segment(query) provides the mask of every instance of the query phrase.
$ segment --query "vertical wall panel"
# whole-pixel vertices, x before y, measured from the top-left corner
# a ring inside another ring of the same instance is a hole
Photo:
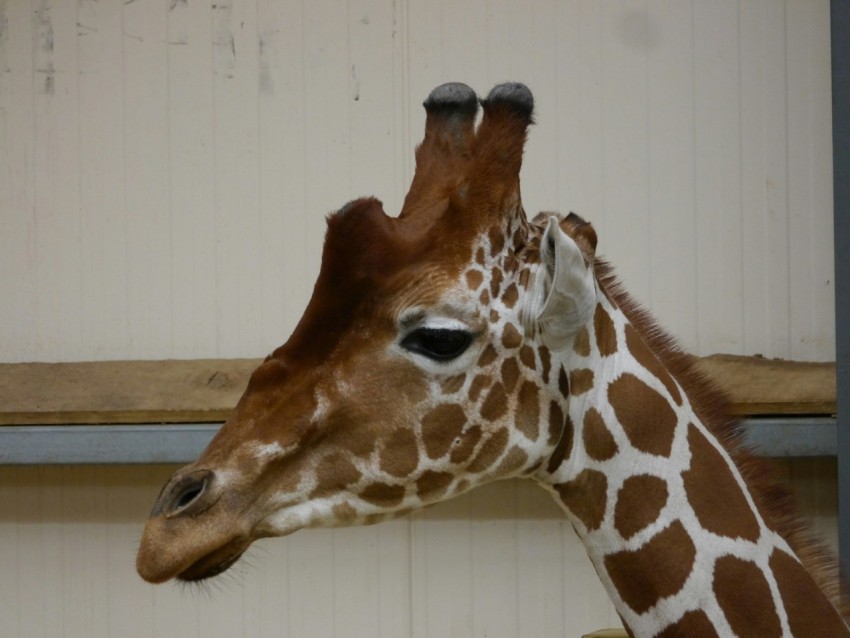
[[[695,98],[694,9],[692,4],[673,0],[653,6],[657,9],[647,16],[644,36],[647,52],[648,112],[647,116],[648,132],[647,137],[649,245],[647,259],[649,267],[649,296],[646,300],[663,321],[667,329],[688,345],[697,343],[697,332],[694,320],[699,294],[696,285],[696,262],[694,258],[694,245],[696,240],[695,149]]]
[[[787,94],[789,123],[788,131],[789,195],[789,232],[792,239],[789,249],[789,286],[791,337],[790,357],[801,359],[814,350],[834,350],[834,311],[833,252],[824,246],[832,246],[832,155],[823,151],[831,146],[831,83],[829,49],[823,44],[828,41],[829,7],[824,3],[811,3],[804,0],[788,0],[787,7],[786,48],[789,89]]]
[[[741,44],[741,137],[742,189],[741,208],[749,214],[742,215],[744,322],[744,350],[751,352],[789,351],[788,279],[785,264],[788,252],[788,198],[787,134],[784,125],[787,117],[785,40],[786,16],[784,11],[774,10],[774,2],[742,4],[740,20],[742,31],[750,34]]]
[[[697,317],[697,335],[699,346],[711,352],[739,352],[743,334],[742,318],[743,312],[740,218],[741,178],[739,78],[740,34],[737,3],[731,0],[694,4],[694,29],[695,175],[695,191],[697,230],[695,250],[696,255]]]
[[[192,358],[205,351],[211,354],[217,352],[209,345],[217,343],[216,238],[214,219],[215,202],[213,149],[214,121],[212,34],[211,6],[208,2],[169,2],[167,21],[167,52],[168,194],[170,261],[172,271],[168,288],[161,290],[163,301],[158,304],[171,323],[172,355],[176,358]]]
[[[134,2],[125,5],[123,12],[122,62],[124,126],[124,214],[126,218],[126,240],[124,258],[129,293],[125,310],[128,323],[128,358],[140,359],[160,344],[172,344],[170,303],[171,299],[171,216],[169,186],[172,167],[169,161],[169,119],[168,45],[167,9],[163,3]]]

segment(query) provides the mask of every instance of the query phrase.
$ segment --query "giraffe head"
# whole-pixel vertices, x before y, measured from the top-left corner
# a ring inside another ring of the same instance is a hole
[[[224,572],[257,538],[285,535],[303,528],[374,523],[443,500],[491,480],[555,471],[573,444],[567,416],[568,373],[553,364],[551,351],[566,347],[592,315],[598,289],[592,270],[596,240],[592,227],[576,216],[541,215],[529,222],[520,201],[519,177],[523,148],[533,109],[532,95],[523,84],[500,84],[481,102],[484,114],[476,127],[479,100],[469,86],[448,83],[435,89],[424,103],[427,114],[424,139],[416,152],[416,173],[399,217],[387,217],[377,199],[357,199],[329,217],[321,268],[312,298],[291,337],[254,372],[234,412],[198,460],[175,473],[160,494],[144,532],[137,560],[139,575],[152,582],[202,579]]]

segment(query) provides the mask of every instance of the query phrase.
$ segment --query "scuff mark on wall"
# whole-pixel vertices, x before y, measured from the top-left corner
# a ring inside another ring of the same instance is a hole
[[[356,66],[355,64],[352,64],[351,69],[352,78],[353,100],[358,102],[360,98],[360,81],[357,75]]]
[[[261,94],[270,96],[274,95],[274,87],[271,72],[271,65],[273,57],[272,49],[275,32],[265,31],[259,35],[259,89]]]
[[[76,20],[77,32],[78,38],[92,34],[97,34],[99,31],[97,14],[99,9],[93,0],[78,0]]]
[[[185,46],[189,44],[189,37],[187,28],[189,19],[188,10],[188,4],[187,0],[170,0],[169,7],[168,32],[168,44],[171,46]]]
[[[53,95],[55,90],[54,43],[54,36],[49,4],[47,0],[39,0],[35,5],[33,12],[34,51],[33,66],[34,73],[43,76],[42,92],[47,95]]]
[[[234,77],[236,54],[235,40],[232,27],[233,13],[233,5],[231,0],[220,0],[212,5],[213,13],[213,24],[214,34],[213,38],[214,52],[214,73],[222,74],[229,79]]]

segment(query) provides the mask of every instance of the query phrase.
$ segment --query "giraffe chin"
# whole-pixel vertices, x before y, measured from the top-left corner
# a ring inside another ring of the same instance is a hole
[[[186,569],[176,575],[174,579],[184,582],[197,582],[217,576],[225,572],[237,562],[251,544],[251,540],[237,538],[197,560]]]

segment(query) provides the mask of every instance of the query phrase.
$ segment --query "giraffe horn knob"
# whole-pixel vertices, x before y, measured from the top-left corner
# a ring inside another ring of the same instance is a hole
[[[494,108],[503,107],[508,109],[521,117],[528,124],[532,122],[532,117],[534,105],[534,99],[530,90],[526,85],[516,82],[497,84],[482,102],[485,111]]]
[[[452,82],[443,84],[433,89],[423,104],[427,112],[426,131],[426,139],[441,140],[448,145],[449,154],[463,153],[471,143],[474,125],[474,120],[478,110],[478,100],[474,91],[464,83]]]
[[[468,85],[458,82],[449,82],[441,85],[433,89],[423,104],[428,113],[438,112],[456,113],[468,117],[476,115],[478,104],[477,95]]]

